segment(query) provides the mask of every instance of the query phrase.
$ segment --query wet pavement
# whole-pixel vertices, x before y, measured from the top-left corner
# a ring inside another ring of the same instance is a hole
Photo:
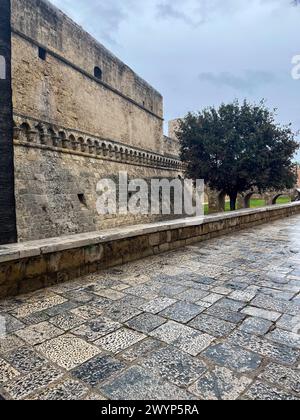
[[[206,399],[252,399],[291,400],[300,398],[300,216],[291,218],[154,257],[30,294],[0,302],[0,399],[31,399],[120,400],[153,399],[191,400]]]

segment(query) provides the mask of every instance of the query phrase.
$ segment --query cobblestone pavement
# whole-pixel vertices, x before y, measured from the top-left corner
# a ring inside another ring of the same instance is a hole
[[[151,258],[31,294],[0,302],[0,313],[6,322],[7,335],[0,340],[0,395],[6,399],[72,399],[98,400],[173,399],[178,400],[201,399],[253,399],[292,400],[299,399],[300,391],[300,217],[298,216],[258,228],[213,240],[170,253]]]

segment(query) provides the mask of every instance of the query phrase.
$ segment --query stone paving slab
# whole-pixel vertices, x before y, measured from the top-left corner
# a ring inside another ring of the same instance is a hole
[[[0,320],[6,324],[6,334],[0,337],[0,394],[4,399],[57,400],[103,400],[107,399],[136,400],[148,399],[197,400],[299,400],[300,389],[300,216],[295,217],[206,242],[95,274],[37,292],[0,301]]]

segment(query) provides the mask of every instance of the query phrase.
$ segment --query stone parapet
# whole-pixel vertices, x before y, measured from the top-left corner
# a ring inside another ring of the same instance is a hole
[[[48,286],[67,281],[114,266],[161,253],[220,236],[300,213],[300,202],[289,204],[213,215],[202,218],[197,217],[107,230],[99,232],[87,233],[4,246],[0,247],[0,297],[2,298],[32,291]]]

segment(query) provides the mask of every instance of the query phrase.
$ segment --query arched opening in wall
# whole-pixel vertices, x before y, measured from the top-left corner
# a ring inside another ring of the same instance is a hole
[[[29,135],[30,127],[28,123],[22,123],[20,126],[21,131],[20,134],[20,139],[24,141],[28,141],[29,139]]]
[[[245,196],[244,203],[244,208],[257,208],[266,206],[267,203],[266,202],[265,198],[260,194],[253,192],[251,192]]]
[[[100,80],[102,80],[103,73],[101,69],[100,68],[96,66],[94,69],[94,77]]]
[[[283,194],[277,194],[272,200],[272,205],[276,205],[285,204],[291,203],[292,200],[290,196]]]

